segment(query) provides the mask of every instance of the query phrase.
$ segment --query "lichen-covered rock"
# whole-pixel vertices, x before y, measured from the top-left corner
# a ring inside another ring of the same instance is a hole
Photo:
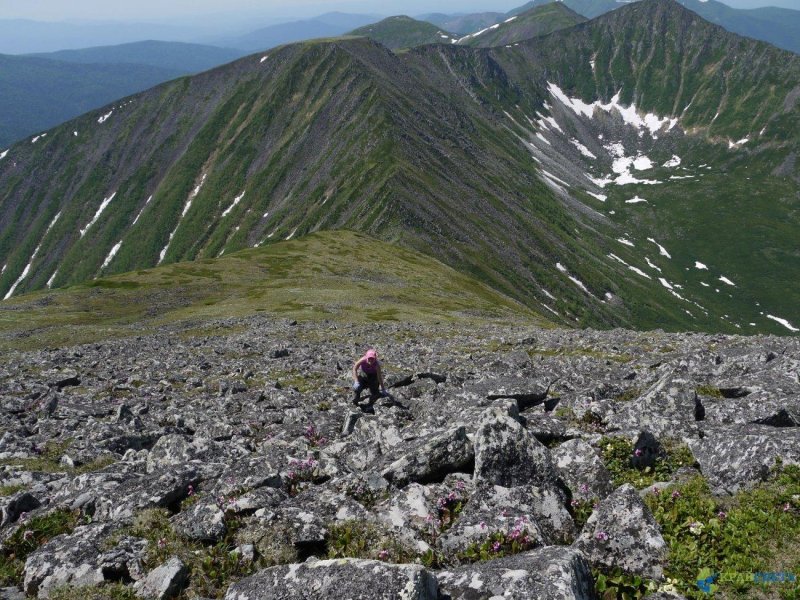
[[[408,445],[406,453],[383,470],[383,477],[397,487],[403,487],[412,481],[423,484],[441,481],[448,473],[471,470],[474,460],[474,453],[472,445],[468,439],[464,427],[459,427],[439,434],[434,434]]]
[[[628,573],[634,574],[657,580],[663,579],[663,569],[667,554],[667,545],[653,516],[633,486],[626,483],[600,503],[598,507],[588,519],[580,535],[573,545],[584,553],[593,566],[610,569],[617,567]]]
[[[168,600],[177,596],[188,582],[189,570],[179,558],[173,556],[164,564],[151,571],[147,576],[135,585],[137,595],[146,600]]]
[[[225,596],[225,600],[336,600],[344,598],[351,600],[373,600],[377,598],[391,598],[413,600],[438,600],[437,583],[436,577],[420,565],[395,565],[372,560],[348,559],[315,561],[275,567],[264,570],[231,586]]]
[[[173,527],[178,534],[190,540],[209,543],[215,543],[224,537],[227,532],[224,513],[216,503],[202,503],[194,505],[175,516],[172,520]]]
[[[108,524],[94,524],[78,527],[70,534],[59,535],[28,556],[24,568],[23,589],[27,595],[46,599],[53,589],[64,585],[81,586],[94,586],[102,584],[105,580],[99,558],[102,553],[101,540],[112,530]]]
[[[448,556],[463,552],[471,545],[482,543],[498,531],[508,537],[528,538],[530,546],[539,546],[570,543],[575,535],[573,520],[564,505],[562,497],[552,490],[526,486],[508,488],[500,486],[479,486],[469,499],[462,513],[455,522],[438,540],[440,547]]]
[[[554,463],[562,479],[568,486],[574,499],[583,500],[590,500],[596,497],[602,500],[614,491],[611,475],[592,446],[582,439],[574,439],[567,441],[552,449],[551,454]]]
[[[515,418],[496,409],[488,409],[479,425],[475,438],[475,462],[474,477],[477,482],[508,487],[527,485],[554,489],[559,487],[558,476],[552,462],[549,450],[519,423]]]
[[[441,595],[452,600],[490,600],[496,598],[515,600],[594,600],[594,582],[589,564],[579,551],[565,547],[551,546],[499,559],[471,564],[437,573]]]
[[[765,480],[778,459],[785,464],[800,464],[800,428],[776,428],[764,425],[742,425],[731,427],[713,427],[705,429],[703,437],[688,439],[688,444],[703,473],[716,493],[726,493],[731,494]]]

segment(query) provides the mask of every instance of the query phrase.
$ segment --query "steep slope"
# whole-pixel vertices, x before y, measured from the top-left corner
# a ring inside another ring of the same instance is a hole
[[[799,320],[798,265],[793,257],[798,220],[798,152],[800,63],[797,56],[734,35],[705,22],[673,2],[659,1],[631,5],[590,22],[514,48],[492,50],[508,79],[520,85],[537,82],[519,94],[514,108],[506,105],[510,118],[526,133],[536,157],[561,185],[569,184],[572,196],[582,197],[627,231],[607,258],[627,267],[633,275],[658,282],[678,299],[691,319],[716,319],[725,327],[753,331],[770,321],[778,324],[771,331],[796,332]],[[548,91],[530,106],[521,103],[540,94],[541,85]]]
[[[560,29],[571,27],[587,20],[561,2],[554,2],[539,7],[535,7],[511,16],[502,22],[460,38],[457,43],[464,45],[479,47],[488,47],[505,45],[547,34]]]
[[[102,46],[30,55],[41,58],[73,63],[92,64],[130,64],[147,65],[167,69],[184,74],[197,73],[230,62],[243,56],[242,51],[207,45],[156,41],[151,40],[111,46]]]
[[[22,144],[0,153],[0,254],[4,259],[0,290],[5,295],[174,261],[210,257],[322,229],[350,227],[421,250],[566,323],[787,333],[798,324],[798,267],[792,259],[797,224],[798,57],[725,32],[670,1],[651,0],[510,48],[475,49],[450,45],[423,46],[398,56],[366,39],[293,45],[152,90],[129,104],[85,116],[34,145]],[[741,227],[743,213],[756,215],[751,229]]]
[[[6,146],[13,142],[43,131],[76,116],[120,98],[143,90],[186,73],[185,71],[145,65],[91,64],[75,64],[39,58],[0,55],[0,146]]]
[[[453,35],[428,22],[421,21],[405,16],[393,16],[372,25],[368,25],[351,31],[348,35],[355,36],[365,36],[392,49],[408,48],[425,44],[436,43],[452,43],[457,39]]]

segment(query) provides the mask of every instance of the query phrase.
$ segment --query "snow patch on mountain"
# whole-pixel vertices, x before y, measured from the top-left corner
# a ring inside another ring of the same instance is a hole
[[[94,216],[91,220],[86,226],[86,227],[80,230],[80,238],[83,238],[87,232],[99,219],[102,214],[110,203],[114,198],[116,196],[116,192],[113,192],[108,198],[104,198]]]
[[[578,98],[570,98],[555,84],[548,82],[548,89],[552,95],[577,114],[593,119],[595,109],[600,109],[609,113],[617,111],[626,123],[642,130],[648,130],[652,136],[665,127],[669,132],[677,123],[677,119],[666,117],[662,118],[650,112],[641,116],[635,105],[625,106],[619,102],[622,91],[617,92],[607,105],[598,100],[590,104]]]
[[[235,197],[232,204],[220,215],[224,218],[236,207],[243,198],[245,196],[245,192],[242,192],[239,196]]]
[[[4,300],[11,297],[18,286],[28,275],[31,269],[32,265],[40,250],[43,242],[46,237],[61,216],[61,212],[59,212],[53,219],[48,226],[42,239],[34,251],[28,263],[19,277],[11,287],[5,296]]]
[[[769,314],[765,316],[768,317],[767,318],[777,322],[793,332],[798,332],[800,329],[793,326],[788,320],[781,318]]]

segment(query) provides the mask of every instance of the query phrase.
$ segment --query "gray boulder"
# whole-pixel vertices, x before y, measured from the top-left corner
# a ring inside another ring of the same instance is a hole
[[[212,502],[196,504],[172,518],[171,522],[176,532],[180,535],[191,540],[209,543],[215,543],[224,537],[227,532],[227,528],[224,514],[217,504]]]
[[[611,475],[594,449],[586,441],[579,439],[574,439],[567,441],[552,449],[551,454],[554,463],[561,477],[565,481],[571,492],[574,499],[583,500],[590,500],[596,497],[602,500],[614,491]]]
[[[515,600],[591,600],[595,599],[593,579],[590,566],[580,551],[566,547],[551,546],[499,559],[467,565],[458,568],[437,573],[442,596],[451,600],[490,600],[496,598]]]
[[[472,467],[474,460],[473,444],[467,439],[465,427],[458,427],[439,434],[435,434],[412,443],[405,454],[399,459],[391,463],[382,473],[387,480],[397,487],[403,487],[412,481],[423,484],[441,481],[449,473],[466,471]]]
[[[702,471],[715,493],[727,493],[732,494],[766,479],[777,458],[785,464],[800,464],[800,427],[778,428],[762,425],[740,425],[742,426],[718,427],[706,429],[702,438],[695,438],[686,440]]]
[[[27,595],[46,599],[50,592],[55,588],[67,585],[76,586],[96,586],[102,584],[105,580],[99,561],[102,539],[112,531],[109,525],[94,524],[75,528],[74,533],[61,535],[52,539],[27,557],[23,572],[24,577],[23,588]]]
[[[558,475],[552,462],[549,450],[529,432],[514,417],[514,406],[507,409],[497,407],[486,411],[475,436],[475,464],[474,477],[476,482],[507,487],[513,487],[523,485],[533,485],[543,488],[559,488]]]
[[[142,580],[138,582],[135,586],[138,595],[146,600],[168,600],[177,596],[187,584],[189,572],[187,568],[178,557],[171,557],[166,563],[153,570]]]
[[[472,544],[480,544],[493,534],[500,532],[507,536],[528,537],[530,546],[543,546],[557,543],[568,544],[575,536],[574,523],[562,500],[561,496],[552,490],[526,486],[507,488],[500,486],[480,486],[469,499],[462,513],[456,521],[439,539],[439,545],[446,554],[456,554],[464,551]]]
[[[434,575],[420,565],[395,565],[378,561],[345,558],[341,559],[317,561],[275,567],[264,570],[231,586],[225,596],[225,600],[332,600],[372,600],[379,598],[413,600],[438,600],[437,581]]]
[[[41,504],[37,498],[28,492],[20,492],[9,497],[4,498],[0,497],[0,527],[16,522],[20,515],[24,512],[28,512],[39,507]]]
[[[666,562],[667,546],[661,534],[660,529],[652,514],[632,485],[626,483],[604,500],[600,504],[587,521],[580,535],[573,545],[585,554],[592,565],[601,568],[620,568],[626,572],[657,580],[663,579],[663,566]]]

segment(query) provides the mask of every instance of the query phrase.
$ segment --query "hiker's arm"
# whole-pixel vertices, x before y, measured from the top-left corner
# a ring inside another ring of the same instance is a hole
[[[361,364],[361,359],[358,359],[354,364],[352,370],[352,374],[354,382],[358,382],[358,373],[357,373],[359,365]]]

